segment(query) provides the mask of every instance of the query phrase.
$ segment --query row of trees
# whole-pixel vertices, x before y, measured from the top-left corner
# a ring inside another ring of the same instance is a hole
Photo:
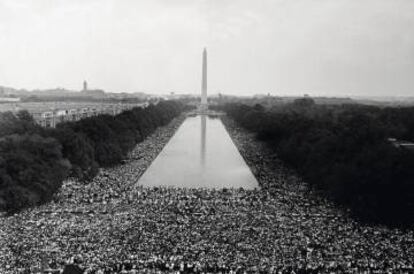
[[[229,104],[220,107],[242,126],[256,133],[258,137],[269,144],[287,164],[295,168],[304,178],[309,183],[326,194],[340,204],[350,208],[355,215],[365,220],[399,225],[404,224],[414,224],[414,152],[408,149],[394,147],[387,139],[391,137],[407,140],[414,140],[414,108],[383,108],[358,105],[326,106],[316,105],[308,98],[277,108],[272,108],[272,112],[259,105],[252,106],[237,104]]]
[[[38,126],[28,112],[23,111],[15,115],[10,112],[0,113],[0,209],[12,212],[22,208],[37,205],[51,199],[53,195],[60,187],[63,180],[68,176],[76,177],[82,180],[89,180],[97,174],[99,167],[108,167],[119,163],[136,144],[140,142],[150,134],[158,127],[167,124],[187,107],[179,101],[162,101],[156,105],[151,105],[145,109],[137,108],[123,112],[117,116],[103,115],[87,118],[79,121],[59,124],[56,129],[45,129]]]

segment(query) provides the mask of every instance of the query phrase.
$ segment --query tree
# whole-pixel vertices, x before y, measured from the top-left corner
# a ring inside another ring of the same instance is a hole
[[[95,160],[95,152],[93,146],[87,137],[81,133],[74,132],[71,128],[67,127],[62,127],[55,129],[50,129],[45,132],[45,135],[52,137],[59,141],[62,146],[62,151],[63,157],[70,161],[71,165],[70,175],[78,178],[82,180],[89,180],[93,178],[98,172],[99,165]]]
[[[234,104],[225,105],[221,107],[231,117],[242,126],[254,132],[272,148],[276,151],[280,158],[296,170],[309,184],[318,189],[334,201],[351,209],[354,215],[364,220],[398,225],[403,224],[414,225],[414,219],[414,184],[414,151],[394,147],[386,138],[392,136],[403,138],[413,127],[414,108],[405,108],[383,109],[376,107],[355,105],[337,106],[324,106],[314,105],[307,97],[276,109],[271,107],[271,111],[260,111],[257,106]]]
[[[0,139],[0,153],[1,157],[0,164],[1,179],[0,186],[0,200],[6,210],[11,211],[24,207],[36,205],[51,199],[53,195],[61,185],[62,181],[67,175],[70,166],[69,162],[62,157],[60,144],[54,139],[50,138],[44,138],[38,135],[12,135],[4,138]]]

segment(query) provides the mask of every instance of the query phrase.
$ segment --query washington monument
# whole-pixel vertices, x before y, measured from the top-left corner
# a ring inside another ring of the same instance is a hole
[[[203,51],[202,62],[202,80],[201,97],[201,101],[200,110],[203,111],[207,110],[208,109],[207,94],[207,52],[205,47]]]

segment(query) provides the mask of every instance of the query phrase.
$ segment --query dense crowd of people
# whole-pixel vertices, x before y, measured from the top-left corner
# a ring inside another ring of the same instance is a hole
[[[11,216],[0,217],[0,273],[34,273],[41,270],[51,273],[59,273],[69,265],[76,265],[85,273],[266,273],[374,272],[414,272],[414,231],[404,231],[377,226],[364,225],[356,222],[308,189],[298,177],[277,161],[273,153],[249,134],[238,128],[229,120],[223,118],[228,131],[258,180],[261,188],[255,190],[233,189],[189,189],[156,187],[147,189],[138,184],[138,179],[168,141],[184,118],[180,117],[165,127],[159,129],[151,136],[138,145],[123,164],[115,167],[104,169],[88,184],[72,180],[67,181],[52,202]]]

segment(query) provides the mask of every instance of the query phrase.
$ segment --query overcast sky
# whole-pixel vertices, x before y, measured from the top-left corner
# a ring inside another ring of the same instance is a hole
[[[208,50],[208,85],[209,93],[230,93],[244,95],[260,93],[270,93],[276,95],[294,95],[307,93],[313,95],[414,95],[414,0],[408,0],[129,0],[0,0],[0,85],[29,89],[61,87],[79,90],[84,79],[88,80],[90,88],[100,88],[112,92],[134,92],[163,93],[173,91],[183,93],[199,93],[201,85],[201,55],[204,45]]]

